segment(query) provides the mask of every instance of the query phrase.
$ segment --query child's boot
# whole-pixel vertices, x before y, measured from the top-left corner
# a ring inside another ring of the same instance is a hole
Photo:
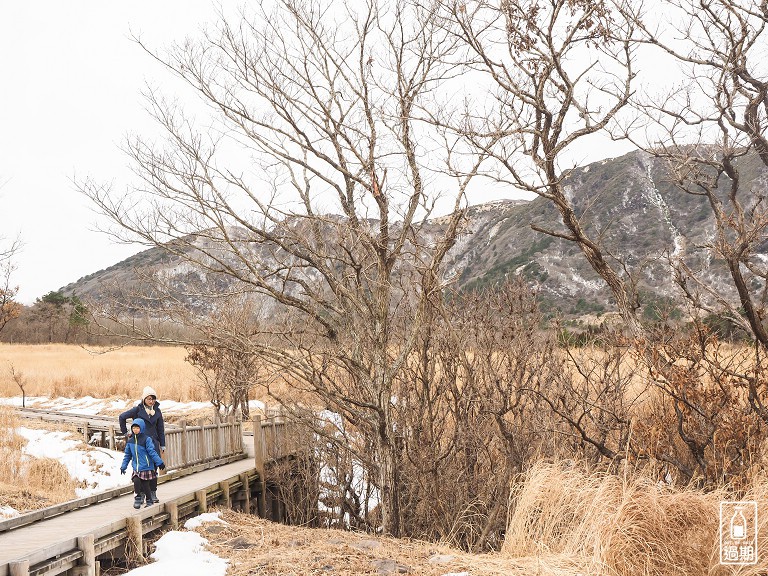
[[[136,495],[134,499],[134,502],[133,507],[138,510],[141,506],[144,500],[144,498],[143,494],[141,495]]]
[[[152,502],[154,503],[158,503],[160,502],[157,496],[156,492],[152,491],[151,494]]]

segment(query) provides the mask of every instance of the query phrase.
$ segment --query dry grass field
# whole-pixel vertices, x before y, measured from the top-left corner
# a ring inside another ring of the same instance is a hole
[[[22,449],[26,442],[15,430],[21,424],[11,407],[0,406],[0,460],[3,464],[0,468],[0,507],[8,506],[20,511],[34,510],[69,500],[75,498],[76,481],[71,478],[66,467],[57,460],[46,458],[24,459]]]
[[[186,353],[182,347],[149,347],[129,346],[113,350],[102,349],[90,350],[75,345],[57,344],[42,345],[0,344],[0,397],[20,396],[21,391],[13,376],[24,385],[26,395],[75,398],[89,396],[100,398],[137,398],[144,386],[151,386],[157,390],[160,397],[183,402],[207,400],[195,377],[194,369],[184,360]]]

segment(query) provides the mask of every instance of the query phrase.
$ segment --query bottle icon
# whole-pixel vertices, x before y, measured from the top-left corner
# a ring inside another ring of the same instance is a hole
[[[747,520],[742,512],[741,508],[737,507],[730,521],[730,535],[733,540],[741,540],[747,537]]]

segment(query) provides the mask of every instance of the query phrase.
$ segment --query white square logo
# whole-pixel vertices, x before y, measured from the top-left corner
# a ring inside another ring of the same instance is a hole
[[[727,565],[754,565],[758,561],[757,538],[757,501],[720,501],[720,563]]]

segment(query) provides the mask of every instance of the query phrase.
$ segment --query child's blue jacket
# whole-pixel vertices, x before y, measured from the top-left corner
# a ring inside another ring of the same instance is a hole
[[[141,431],[138,435],[133,435],[126,440],[125,455],[121,467],[121,471],[126,469],[129,462],[130,461],[135,472],[139,472],[153,470],[164,465],[163,461],[156,451],[152,439],[148,436],[144,434],[145,422],[141,419],[134,419],[131,426],[138,424]]]

